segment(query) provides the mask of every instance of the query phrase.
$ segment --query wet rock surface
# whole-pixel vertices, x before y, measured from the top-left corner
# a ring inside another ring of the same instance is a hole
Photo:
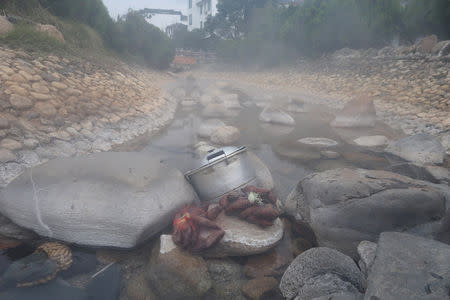
[[[27,171],[0,192],[1,212],[18,224],[42,235],[69,242],[93,246],[109,246],[123,248],[133,247],[141,243],[167,226],[177,210],[195,200],[196,196],[192,188],[178,170],[168,168],[157,160],[135,153],[102,153],[80,158],[57,159]]]
[[[160,247],[153,254],[146,273],[146,278],[154,288],[160,298],[170,299],[201,298],[211,288],[212,283],[205,260],[199,256],[194,256],[182,250],[174,244],[170,235],[161,235],[160,242]]]
[[[329,248],[321,247],[311,249],[298,256],[290,265],[282,277],[280,284],[280,289],[284,297],[288,299],[310,299],[342,291],[347,292],[364,292],[364,277],[363,275],[353,260],[340,252]]]
[[[278,124],[278,125],[293,126],[295,125],[295,120],[288,114],[280,109],[271,107],[266,107],[261,113],[258,119],[262,122]]]
[[[449,189],[445,186],[436,186],[422,181],[418,181],[390,172],[359,169],[355,170],[347,169],[336,169],[310,175],[302,179],[286,200],[286,209],[289,214],[309,224],[316,234],[319,245],[337,249],[351,256],[356,257],[356,248],[362,240],[376,241],[380,233],[386,231],[395,231],[416,230],[422,234],[432,236],[440,231],[447,217],[446,205]]]
[[[386,153],[391,154],[405,160],[420,164],[442,164],[444,159],[445,149],[437,138],[433,136],[426,134],[418,134],[416,135],[410,136],[397,141],[391,142],[385,150]]]
[[[222,212],[215,221],[225,232],[225,234],[218,244],[207,250],[202,255],[209,257],[243,256],[258,254],[265,252],[274,247],[283,238],[283,225],[280,219],[276,219],[273,226],[262,228],[256,225],[252,224],[233,216],[227,216]]]
[[[449,294],[449,288],[448,283],[450,279],[450,246],[436,241],[408,234],[388,232],[381,234],[378,243],[375,260],[369,275],[367,291],[364,299],[436,299],[447,299]]]

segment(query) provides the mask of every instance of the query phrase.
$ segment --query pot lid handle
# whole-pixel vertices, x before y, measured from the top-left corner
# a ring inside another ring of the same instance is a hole
[[[223,150],[219,150],[221,151],[214,152],[211,154],[207,156],[207,158],[208,162],[209,162],[214,159],[220,157],[226,156],[225,152]]]

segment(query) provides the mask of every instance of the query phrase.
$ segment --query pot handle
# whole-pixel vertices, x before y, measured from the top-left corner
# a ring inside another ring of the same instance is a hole
[[[211,159],[212,160],[218,157],[224,156],[226,157],[225,151],[221,150],[220,151],[213,153],[207,156],[208,163]]]

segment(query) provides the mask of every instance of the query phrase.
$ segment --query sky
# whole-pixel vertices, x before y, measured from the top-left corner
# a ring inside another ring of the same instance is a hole
[[[103,0],[103,2],[108,9],[111,16],[115,19],[118,15],[122,15],[126,13],[129,8],[135,9],[150,8],[171,9],[180,10],[186,15],[188,7],[188,0]],[[168,25],[181,21],[179,16],[161,15],[154,15],[149,22],[163,29]]]

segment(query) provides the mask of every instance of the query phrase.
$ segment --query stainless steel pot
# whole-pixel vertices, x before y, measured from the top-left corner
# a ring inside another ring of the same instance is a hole
[[[226,147],[211,151],[207,155],[200,163],[200,167],[190,171],[185,174],[186,179],[191,183],[202,201],[210,201],[215,202],[219,200],[221,196],[249,184],[254,184],[256,181],[255,171],[247,153],[247,149],[244,145],[243,147]]]

